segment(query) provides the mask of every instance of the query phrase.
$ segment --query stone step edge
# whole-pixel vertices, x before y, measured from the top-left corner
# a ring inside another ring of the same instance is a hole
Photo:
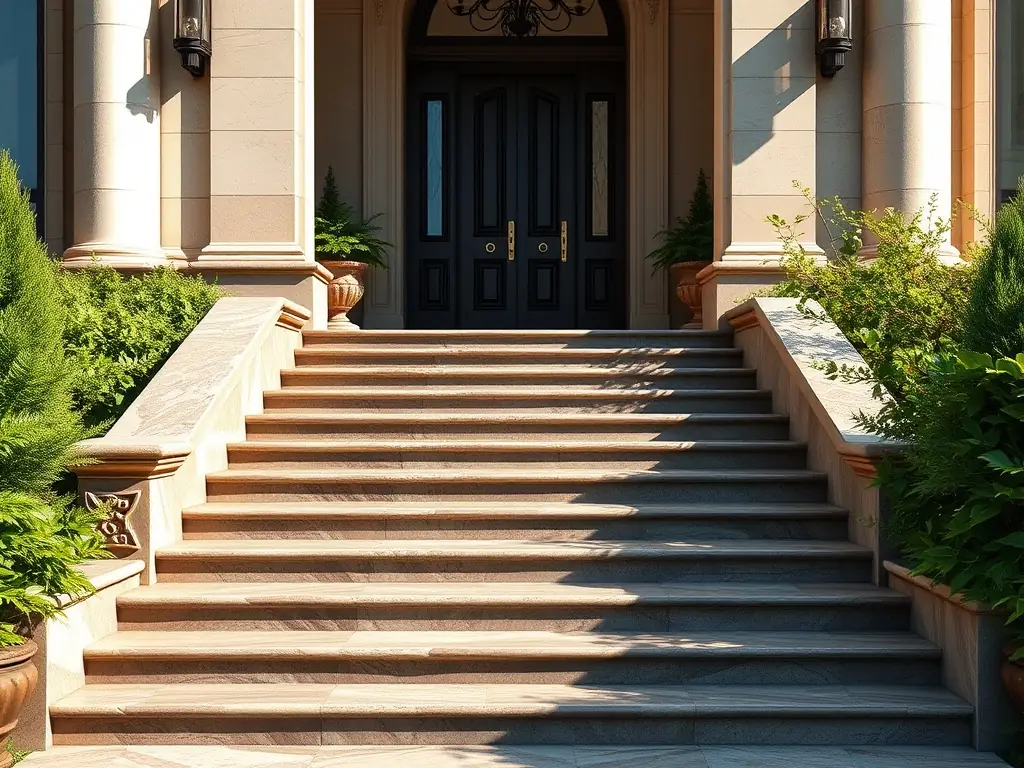
[[[319,520],[332,519],[472,519],[495,520],[544,519],[572,520],[603,519],[685,519],[708,520],[731,519],[768,520],[846,519],[850,512],[840,507],[827,504],[734,504],[624,505],[591,503],[525,502],[447,502],[425,503],[391,502],[209,502],[185,508],[182,512],[183,519],[268,519],[310,518]],[[489,504],[496,509],[486,509]]]
[[[552,426],[578,425],[673,426],[694,423],[718,424],[727,422],[788,423],[789,417],[783,414],[709,413],[682,414],[593,412],[576,414],[556,413],[503,413],[497,412],[453,413],[419,412],[399,413],[356,411],[346,411],[342,409],[290,409],[283,411],[272,411],[246,416],[247,424],[263,424],[267,423],[365,425],[390,423],[405,424],[522,424]]]
[[[296,354],[305,357],[330,357],[337,356],[378,358],[396,355],[409,356],[429,356],[456,358],[467,356],[496,357],[503,359],[535,356],[544,357],[580,358],[589,357],[618,358],[653,358],[701,356],[742,357],[744,353],[741,348],[729,346],[715,347],[700,347],[678,346],[674,347],[633,345],[618,347],[558,347],[547,345],[522,345],[454,344],[441,346],[428,344],[406,344],[363,348],[357,344],[342,348],[337,345],[327,344],[323,345],[306,345],[295,350]]]
[[[568,469],[559,471],[555,468],[517,469],[408,469],[263,469],[255,470],[230,468],[207,474],[207,485],[244,482],[265,486],[273,484],[310,482],[329,483],[387,483],[398,485],[433,483],[490,485],[507,484],[557,484],[570,483],[589,484],[612,483],[782,483],[827,482],[827,473],[809,470],[579,470]]]
[[[732,338],[733,332],[729,330],[680,329],[648,330],[618,329],[524,329],[520,330],[490,329],[392,329],[369,330],[361,329],[356,331],[346,330],[303,330],[303,339],[324,338],[357,342],[370,340],[399,338],[411,336],[419,336],[439,339],[460,338],[520,338],[524,339],[561,338],[587,339],[602,338],[673,337],[682,339],[708,337]]]
[[[306,366],[282,370],[282,376],[291,377],[332,376],[355,377],[403,377],[426,376],[462,377],[485,376],[522,376],[541,377],[582,376],[607,379],[623,378],[668,377],[695,378],[717,376],[755,376],[757,372],[755,368],[735,367],[700,367],[678,368],[665,367],[639,368],[634,367],[610,368],[586,366],[566,366],[555,368],[532,366],[437,365],[395,366],[394,365],[368,365]]]
[[[283,561],[296,559],[314,562],[345,560],[487,560],[525,562],[537,561],[602,562],[617,560],[689,560],[722,559],[761,560],[870,560],[873,556],[870,549],[850,542],[794,540],[732,540],[688,542],[684,548],[673,542],[639,541],[557,541],[458,539],[453,540],[273,539],[196,539],[182,541],[157,549],[157,561],[202,559],[225,561]]]
[[[313,398],[332,397],[347,397],[380,400],[403,398],[412,398],[438,400],[456,398],[460,401],[469,398],[493,401],[497,394],[509,398],[526,397],[538,401],[537,405],[542,406],[545,399],[563,400],[568,399],[650,400],[661,399],[698,399],[703,398],[728,400],[742,397],[771,398],[771,390],[757,389],[606,389],[596,386],[586,389],[576,386],[543,389],[529,385],[483,385],[468,387],[439,385],[423,387],[381,385],[374,387],[325,386],[321,387],[291,386],[263,392],[265,401],[281,398],[309,397]]]
[[[862,605],[910,606],[911,598],[895,590],[865,584],[803,585],[796,593],[788,593],[779,584],[747,583],[702,584],[698,585],[631,584],[628,590],[616,585],[556,585],[557,589],[545,591],[533,582],[455,582],[317,583],[316,596],[310,596],[307,583],[281,582],[226,583],[216,582],[161,582],[124,593],[116,599],[119,606],[129,608],[160,606],[237,608],[317,606],[486,607],[590,607],[627,608],[635,606],[741,606],[762,607]]]
[[[959,718],[972,716],[974,707],[939,687],[867,686],[628,686],[584,687],[554,685],[418,684],[212,684],[176,683],[168,684],[90,684],[49,706],[51,718],[75,719],[151,717],[258,717],[278,720],[302,717],[366,718],[385,719],[399,717],[446,718],[543,717],[746,718],[800,717],[820,719],[890,716]]]
[[[462,439],[406,439],[314,440],[267,440],[251,439],[227,444],[228,451],[279,453],[283,451],[310,452],[321,454],[343,453],[442,452],[530,453],[534,452],[599,453],[674,453],[728,451],[739,452],[784,451],[801,452],[807,450],[807,442],[782,440],[618,441],[581,440],[571,441],[549,439],[525,441]]]
[[[142,660],[232,660],[328,661],[361,660],[384,661],[466,661],[666,659],[914,659],[934,660],[942,657],[940,648],[908,632],[747,632],[741,631],[672,633],[577,633],[541,631],[364,631],[344,632],[316,630],[179,631],[121,630],[88,646],[83,653],[87,661]],[[166,643],[153,643],[158,637]]]

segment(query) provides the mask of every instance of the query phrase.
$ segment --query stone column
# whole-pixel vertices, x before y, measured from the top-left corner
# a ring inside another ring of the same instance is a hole
[[[809,211],[807,201],[793,185],[794,180],[816,192],[817,92],[817,59],[815,53],[814,4],[803,0],[716,0],[715,79],[715,262],[697,276],[702,286],[705,327],[717,328],[721,314],[758,289],[778,281],[783,248],[765,217],[775,213],[789,220]],[[823,257],[823,251],[816,245],[814,225],[806,224],[804,249]]]
[[[863,99],[863,208],[880,212],[889,207],[911,214],[928,207],[931,196],[937,196],[939,218],[948,218],[952,211],[952,0],[865,0]],[[958,263],[960,253],[947,241],[942,250],[943,261]],[[870,259],[876,251],[870,243],[861,252]]]
[[[159,50],[157,0],[74,0],[74,243],[64,254],[63,263],[71,267],[91,266],[95,257],[100,264],[122,268],[145,268],[166,263],[160,240],[160,93],[158,73]]]

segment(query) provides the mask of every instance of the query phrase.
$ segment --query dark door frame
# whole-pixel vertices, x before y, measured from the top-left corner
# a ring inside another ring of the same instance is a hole
[[[582,53],[623,52],[621,46],[581,45],[568,39],[526,49],[512,46],[438,45],[433,42],[411,53],[407,77],[405,192],[406,203],[405,242],[405,317],[409,327],[424,325],[425,307],[436,309],[426,327],[457,328],[464,319],[459,316],[457,294],[462,287],[457,278],[459,254],[455,218],[459,180],[451,177],[457,165],[455,119],[459,78],[465,74],[522,77],[557,74],[574,77],[577,84],[577,115],[583,115],[595,98],[611,100],[614,118],[609,135],[609,170],[612,190],[609,208],[611,233],[607,238],[590,238],[591,185],[582,183],[591,152],[589,126],[580,118],[576,127],[577,204],[571,219],[572,256],[577,259],[585,251],[600,258],[574,268],[576,310],[573,325],[583,328],[626,328],[628,311],[627,285],[629,278],[627,223],[626,113],[627,105],[625,56],[602,57],[600,61]],[[445,161],[445,211],[443,235],[423,238],[425,182],[418,164],[424,154],[421,113],[429,99],[442,100],[451,114],[442,132]],[[601,279],[615,294],[595,297],[594,283]],[[433,287],[430,300],[424,293],[428,281]],[[477,57],[482,47],[493,55]],[[420,270],[434,270],[428,276]]]

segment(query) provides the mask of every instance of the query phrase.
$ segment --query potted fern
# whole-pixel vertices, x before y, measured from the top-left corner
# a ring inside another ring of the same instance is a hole
[[[365,291],[365,273],[369,267],[388,269],[384,254],[391,244],[379,238],[380,226],[375,223],[380,213],[364,219],[356,215],[353,207],[341,200],[332,167],[329,166],[316,212],[315,227],[316,257],[332,274],[328,295],[328,328],[332,330],[351,330],[359,327],[348,318],[347,313],[360,301]]]
[[[37,682],[37,671],[32,661],[38,649],[29,637],[38,622],[61,613],[62,596],[79,597],[93,589],[77,566],[86,561],[109,555],[97,527],[105,511],[88,512],[53,489],[74,456],[76,442],[89,435],[73,405],[74,370],[65,357],[63,345],[64,315],[58,292],[56,267],[37,238],[34,216],[10,154],[2,149],[0,156],[0,271],[0,393],[0,531],[0,768],[10,767],[12,756],[4,746]]]
[[[686,219],[678,216],[672,227],[660,233],[661,245],[648,255],[654,266],[654,271],[667,270],[678,297],[691,311],[691,320],[684,328],[699,328],[703,326],[701,292],[696,279],[697,273],[712,262],[713,256],[714,230],[713,205],[704,171],[700,169]]]

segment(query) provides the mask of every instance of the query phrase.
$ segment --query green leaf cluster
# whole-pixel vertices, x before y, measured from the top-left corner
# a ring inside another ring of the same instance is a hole
[[[102,513],[88,512],[52,490],[75,455],[75,444],[89,434],[74,406],[74,384],[77,378],[73,362],[64,354],[63,339],[66,314],[60,298],[58,272],[36,235],[35,221],[16,166],[7,150],[0,151],[0,646],[18,644],[35,621],[60,613],[54,598],[64,594],[75,596],[88,592],[92,587],[74,566],[105,555],[104,542],[95,527]]]
[[[702,168],[699,173],[686,218],[677,217],[673,226],[659,233],[662,244],[648,255],[654,265],[654,271],[665,270],[675,264],[696,261],[712,261],[714,246],[714,210],[706,175]]]
[[[817,301],[863,355],[870,369],[855,371],[830,371],[875,382],[878,396],[885,390],[898,397],[912,384],[929,356],[947,348],[961,336],[975,272],[972,266],[948,266],[940,261],[940,250],[951,224],[937,217],[934,199],[929,210],[909,216],[890,208],[881,213],[848,210],[838,198],[815,200],[805,188],[801,190],[809,202],[808,212],[789,221],[778,216],[767,217],[784,247],[786,278],[771,290],[771,295]],[[827,234],[829,249],[823,262],[804,248],[803,226],[820,226]],[[872,236],[874,258],[866,261],[860,255],[865,232]]]
[[[169,268],[161,268],[129,277],[110,268],[95,267],[74,272],[61,272],[58,279],[59,297],[67,311],[63,338],[66,352],[74,367],[74,398],[87,426],[104,429],[119,417],[181,343],[215,304],[220,295],[220,290],[197,277],[188,277]]]
[[[377,237],[382,228],[376,222],[380,213],[365,219],[358,216],[352,206],[342,201],[332,169],[329,165],[320,200],[316,208],[315,228],[316,260],[340,260],[362,262],[381,269],[387,269],[386,253],[392,244]]]

